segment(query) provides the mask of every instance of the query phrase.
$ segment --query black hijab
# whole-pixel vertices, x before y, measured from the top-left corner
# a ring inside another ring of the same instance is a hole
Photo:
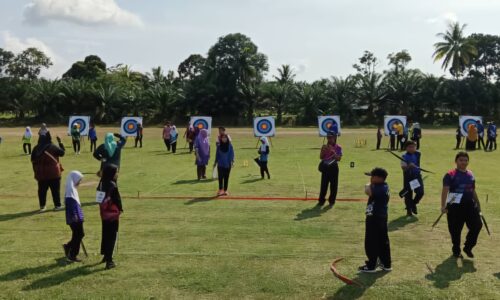
[[[42,156],[45,151],[52,145],[52,142],[50,134],[46,134],[44,135],[40,135],[38,141],[37,146],[33,149],[32,156],[32,160],[37,159]]]
[[[118,171],[118,167],[116,165],[112,164],[107,164],[109,165],[105,165],[103,171],[101,180],[102,186],[102,190],[106,192],[110,190],[111,188],[116,186],[115,177]]]

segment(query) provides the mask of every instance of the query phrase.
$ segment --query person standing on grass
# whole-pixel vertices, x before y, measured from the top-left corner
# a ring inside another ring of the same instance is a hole
[[[98,176],[101,176],[104,169],[106,165],[110,165],[111,164],[117,166],[118,171],[120,167],[121,155],[121,151],[127,141],[124,137],[117,133],[113,134],[114,133],[107,133],[105,137],[104,143],[97,148],[93,155],[95,159],[101,161],[100,171],[98,172]],[[119,138],[119,140],[117,143],[114,139],[114,137]]]
[[[38,195],[40,208],[40,212],[44,212],[46,209],[46,202],[47,192],[50,187],[55,211],[63,209],[61,208],[60,191],[61,177],[63,170],[62,166],[59,161],[59,157],[63,157],[65,154],[65,149],[59,137],[57,135],[57,139],[59,146],[52,144],[51,138],[50,134],[47,133],[39,136],[38,144],[33,149],[31,157],[35,178],[38,183]]]
[[[172,129],[170,133],[170,142],[173,155],[174,153],[175,155],[177,147],[178,133],[175,125],[172,125]]]
[[[392,266],[390,244],[388,233],[388,204],[390,196],[389,187],[386,181],[388,174],[386,170],[381,168],[374,168],[371,172],[366,174],[371,177],[370,182],[365,187],[365,192],[369,197],[366,210],[365,233],[365,252],[368,259],[363,266],[358,268],[359,271],[365,273],[375,273],[378,267],[385,271],[392,271]]]
[[[414,214],[418,214],[417,206],[424,195],[424,186],[420,169],[420,165],[421,153],[416,148],[416,141],[409,141],[405,143],[406,153],[401,157],[405,160],[401,162],[401,167],[403,171],[404,184],[403,189],[405,204],[407,212],[407,216],[411,216]],[[415,198],[412,197],[415,192]]]
[[[140,148],[142,148],[143,132],[143,128],[142,124],[138,123],[137,126],[137,128],[135,140],[135,148],[137,148],[139,142]]]
[[[472,124],[471,123],[468,127],[467,137],[466,144],[466,150],[468,151],[472,151],[476,150],[476,144],[478,137],[477,129],[476,125]]]
[[[261,179],[264,179],[264,173],[266,173],[269,180],[270,178],[270,174],[268,168],[268,158],[270,151],[269,143],[267,138],[265,137],[261,137],[260,139],[261,145],[257,153],[261,156],[257,159],[257,164],[259,165],[260,169]]]
[[[455,149],[458,150],[460,147],[462,141],[462,137],[461,130],[460,126],[458,126],[456,132],[456,145]]]
[[[221,140],[221,138],[224,134],[227,137],[230,143],[232,142],[231,137],[227,134],[226,133],[226,128],[224,127],[219,127],[218,130],[218,135],[217,139],[216,144],[219,144]]]
[[[79,155],[80,153],[80,140],[81,134],[80,136],[80,131],[77,124],[74,124],[72,128],[70,133],[71,133],[73,147],[75,154]]]
[[[70,241],[63,245],[65,255],[70,262],[80,262],[81,260],[77,258],[80,250],[80,245],[84,236],[84,231],[83,227],[84,217],[77,189],[83,179],[83,175],[78,171],[72,171],[67,177],[65,191],[66,224],[70,226],[72,233],[72,237]]]
[[[334,206],[336,199],[338,187],[338,182],[339,170],[338,163],[342,157],[342,147],[336,143],[337,139],[337,134],[330,130],[327,134],[327,144],[322,147],[320,154],[321,161],[319,165],[319,170],[321,173],[321,184],[319,200],[317,207],[321,207],[325,204],[328,187],[330,187],[329,205],[330,209]]]
[[[217,196],[224,196],[229,194],[227,192],[228,188],[229,178],[231,169],[234,164],[234,150],[232,145],[227,136],[224,134],[219,137],[220,141],[217,146],[215,160],[214,164],[214,168],[217,167],[218,175],[219,188]]]
[[[188,124],[188,126],[185,132],[183,137],[186,139],[186,143],[188,143],[189,147],[189,153],[193,153],[192,152],[194,148],[194,143],[196,136],[195,130],[193,126],[190,124]]]
[[[413,128],[411,132],[411,140],[415,142],[416,144],[416,149],[419,150],[420,148],[420,140],[422,137],[422,132],[420,124],[417,122],[415,122],[412,127]]]
[[[96,125],[92,124],[90,126],[89,132],[88,139],[90,142],[90,152],[93,153],[96,149],[97,135],[96,131],[95,126]]]
[[[210,156],[210,147],[208,135],[208,130],[204,129],[201,129],[196,139],[194,147],[195,149],[195,153],[196,159],[195,163],[197,167],[197,180],[206,179],[206,167],[208,163]]]
[[[400,150],[399,149],[403,150],[404,129],[404,127],[402,123],[396,123],[395,126],[397,137],[397,141],[396,150]]]
[[[26,127],[26,128],[22,138],[23,146],[23,150],[26,155],[31,155],[31,148],[32,132],[30,126]]]
[[[494,122],[492,121],[488,124],[487,131],[487,147],[489,151],[496,150],[497,150],[497,145],[496,141],[497,133],[497,128]]]
[[[120,216],[123,212],[121,197],[116,183],[118,175],[118,166],[111,164],[109,164],[104,167],[102,178],[99,185],[98,190],[104,193],[104,198],[100,204],[100,212],[102,223],[101,256],[103,255],[102,263],[106,263],[106,269],[110,269],[115,267],[115,264],[113,260],[113,253],[118,234]]]
[[[464,224],[467,226],[468,230],[463,250],[469,258],[474,258],[472,250],[476,244],[480,232],[482,228],[482,223],[480,215],[480,209],[479,200],[475,188],[476,183],[473,173],[467,169],[469,162],[469,156],[467,152],[459,152],[455,158],[456,168],[447,172],[443,179],[443,185],[441,197],[441,213],[447,213],[448,228],[451,236],[452,244],[452,255],[457,258],[462,258],[460,246],[461,242],[461,235]]]
[[[390,136],[390,150],[392,151],[396,150],[396,139],[397,133],[396,126],[395,123],[392,127],[392,130],[389,132]]]
[[[481,145],[482,145],[484,150],[486,150],[486,147],[484,141],[484,133],[485,129],[480,120],[477,120],[476,123],[478,138],[477,145],[477,149],[481,150]]]
[[[381,143],[382,139],[383,135],[382,137],[381,127],[379,126],[377,130],[377,136],[376,134],[377,140],[376,149],[379,150],[380,148]]]
[[[163,129],[163,133],[162,134],[165,145],[167,147],[167,151],[170,151],[171,147],[171,140],[170,142],[171,136],[171,132],[172,128],[171,127],[170,122],[167,121]]]

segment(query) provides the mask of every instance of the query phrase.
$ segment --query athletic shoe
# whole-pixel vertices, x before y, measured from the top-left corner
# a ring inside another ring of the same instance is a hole
[[[359,272],[364,273],[375,273],[377,272],[376,268],[372,268],[372,269],[365,265],[364,266],[360,266],[358,269]]]
[[[56,208],[55,206],[53,210],[56,211],[60,211],[64,209],[62,206],[56,206]]]
[[[108,270],[116,267],[115,263],[112,261],[108,261],[110,262],[106,262],[106,266],[105,269]]]
[[[46,207],[44,206],[45,207],[41,207],[39,211],[41,213],[46,211]]]
[[[389,266],[389,267],[384,266],[381,262],[378,266],[384,271],[392,271],[392,267]]]
[[[411,211],[407,211],[407,215],[405,216],[409,217],[413,216],[412,212]]]
[[[223,191],[223,195],[222,193],[223,196],[227,196],[230,194],[226,191]]]
[[[69,258],[69,252],[70,250],[68,245],[66,244],[61,245],[63,246],[64,251],[66,258],[70,259]]]
[[[412,208],[412,213],[416,215],[418,214],[416,203]]]
[[[458,258],[463,258],[462,254],[459,252],[457,253],[453,253],[453,257]]]
[[[464,247],[463,250],[463,252],[468,256],[466,257],[473,258],[474,258],[474,254],[472,253],[471,249],[468,249]]]
[[[81,260],[76,257],[67,257],[67,260],[70,262],[81,262]]]

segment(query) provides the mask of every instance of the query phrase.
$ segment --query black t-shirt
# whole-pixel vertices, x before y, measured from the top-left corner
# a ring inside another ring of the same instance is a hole
[[[389,187],[387,183],[382,183],[380,184],[372,184],[371,186],[372,196],[368,198],[367,208],[366,213],[367,211],[367,216],[372,216],[370,215],[381,217],[388,217],[388,205],[390,194]]]

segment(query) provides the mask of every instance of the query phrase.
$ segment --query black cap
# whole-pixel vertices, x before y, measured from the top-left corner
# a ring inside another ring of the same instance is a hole
[[[335,132],[331,130],[327,132],[327,136],[335,136],[335,138],[338,134]]]
[[[370,176],[375,176],[380,177],[386,179],[388,175],[388,173],[385,169],[376,167],[378,168],[375,168],[370,171],[371,172],[366,172],[365,175]]]

